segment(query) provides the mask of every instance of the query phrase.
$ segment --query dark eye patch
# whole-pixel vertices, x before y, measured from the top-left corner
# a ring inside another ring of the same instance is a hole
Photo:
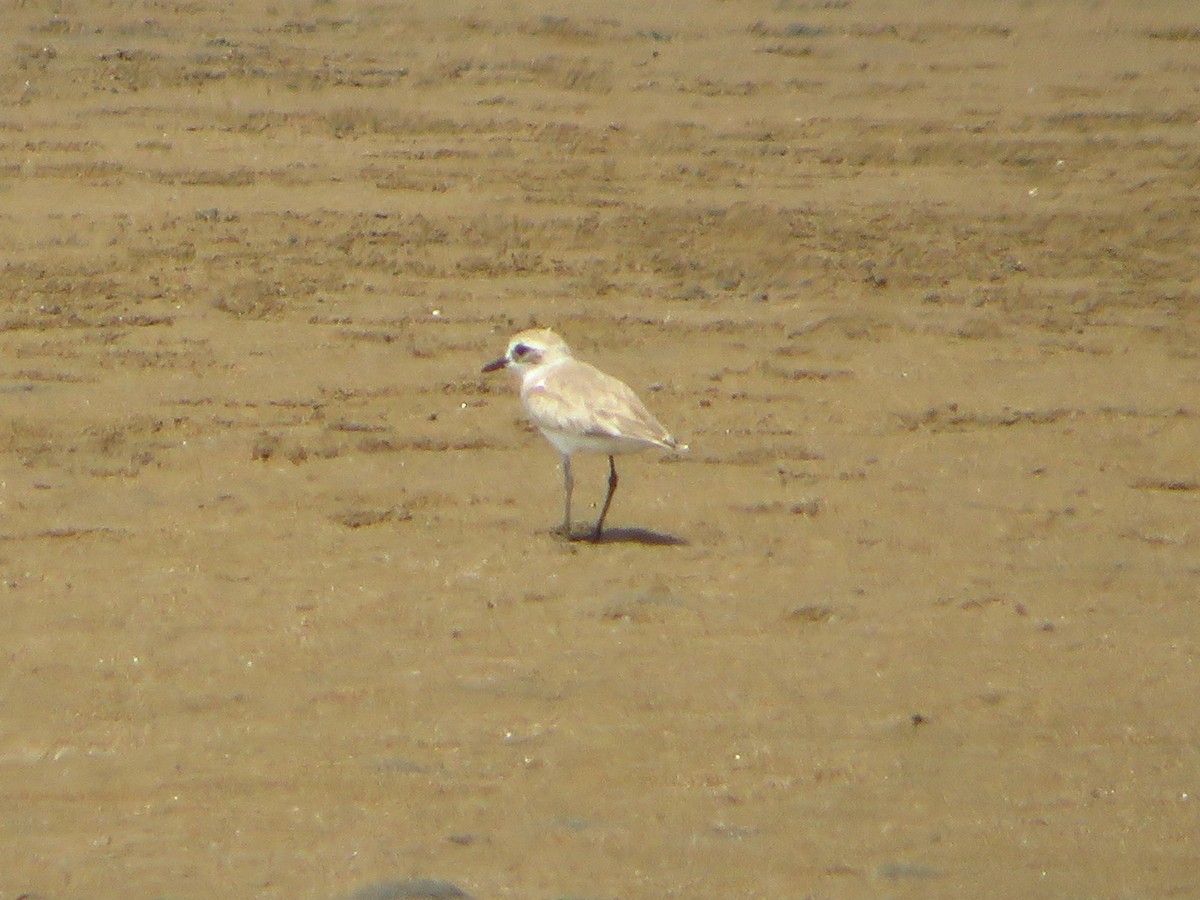
[[[514,347],[513,352],[515,357],[522,357],[532,352],[530,348],[523,344],[518,344]]]

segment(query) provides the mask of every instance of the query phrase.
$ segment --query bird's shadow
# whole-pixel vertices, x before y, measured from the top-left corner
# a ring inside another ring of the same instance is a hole
[[[565,536],[559,531],[558,536],[574,543],[609,544],[620,544],[624,543],[639,544],[646,546],[686,546],[689,542],[685,539],[673,534],[641,528],[605,528],[598,540],[594,539],[592,527],[578,528],[573,527],[570,534]]]

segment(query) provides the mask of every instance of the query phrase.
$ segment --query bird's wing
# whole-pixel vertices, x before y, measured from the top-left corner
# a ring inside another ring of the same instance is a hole
[[[525,403],[536,426],[553,430],[573,432],[589,436],[622,438],[670,447],[675,444],[669,433],[652,415],[628,385],[586,364],[572,360],[529,388],[524,395]]]

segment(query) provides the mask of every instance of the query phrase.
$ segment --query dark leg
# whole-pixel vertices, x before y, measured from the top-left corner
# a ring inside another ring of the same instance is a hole
[[[614,456],[609,455],[610,469],[610,474],[608,482],[608,490],[606,498],[596,524],[592,540],[597,542],[601,539],[603,524],[607,514],[618,483],[618,478],[615,466]]]
[[[573,477],[569,455],[563,455],[562,460],[562,466],[564,477],[565,503],[564,514],[564,519],[561,528],[563,535],[569,538],[571,535],[571,505],[573,489]]]

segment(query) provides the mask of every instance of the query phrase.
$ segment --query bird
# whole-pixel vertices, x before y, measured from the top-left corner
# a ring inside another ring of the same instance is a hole
[[[653,416],[629,386],[589,364],[576,359],[564,339],[546,327],[524,330],[511,338],[505,355],[484,365],[481,372],[488,373],[507,368],[520,378],[520,398],[532,422],[560,454],[564,483],[564,516],[560,532],[572,540],[571,506],[574,481],[571,466],[572,454],[581,451],[607,454],[610,468],[607,495],[589,539],[598,543],[618,482],[614,456],[654,447],[675,452],[687,452],[687,446],[676,441],[665,427]]]

